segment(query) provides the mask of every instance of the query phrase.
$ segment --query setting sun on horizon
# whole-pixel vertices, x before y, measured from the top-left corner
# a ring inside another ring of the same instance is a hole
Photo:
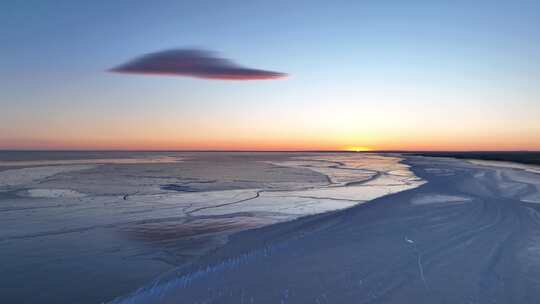
[[[356,146],[352,146],[354,147],[348,147],[342,150],[354,152],[364,152],[373,151],[373,149],[366,147]]]

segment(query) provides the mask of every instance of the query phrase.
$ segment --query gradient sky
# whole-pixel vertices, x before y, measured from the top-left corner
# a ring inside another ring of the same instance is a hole
[[[540,1],[147,1],[3,1],[0,5],[0,149],[345,149],[353,147],[376,149],[447,150],[540,150]],[[213,80],[171,76],[117,74],[106,71],[143,54],[175,48],[196,48],[212,51],[245,66],[289,73],[287,79],[240,81]]]

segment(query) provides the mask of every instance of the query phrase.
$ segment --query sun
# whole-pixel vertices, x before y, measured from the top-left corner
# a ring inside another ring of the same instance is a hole
[[[357,152],[361,152],[372,151],[372,149],[367,147],[358,146],[354,146],[352,147],[348,147],[345,149],[346,151]]]

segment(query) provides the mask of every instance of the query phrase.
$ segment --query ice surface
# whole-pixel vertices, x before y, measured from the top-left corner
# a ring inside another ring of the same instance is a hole
[[[48,177],[61,173],[94,168],[96,166],[90,165],[59,165],[57,166],[51,166],[33,167],[17,169],[11,169],[0,171],[0,190],[16,186],[20,187],[29,186],[30,183],[42,180]]]
[[[158,157],[130,158],[102,158],[80,159],[58,160],[27,160],[5,161],[0,161],[0,167],[4,166],[5,167],[17,167],[22,166],[26,167],[33,166],[53,166],[64,165],[87,164],[141,164],[164,163],[173,163],[181,161],[181,157],[163,156]]]
[[[169,269],[183,265],[208,252],[225,244],[232,233],[294,219],[303,216],[346,208],[388,194],[416,187],[423,184],[397,156],[355,153],[348,154],[282,153],[170,153],[165,156],[134,156],[124,159],[104,157],[46,160],[3,161],[0,165],[7,169],[0,171],[0,211],[2,218],[0,233],[0,272],[11,279],[0,282],[10,291],[0,297],[5,302],[99,303],[127,293]],[[31,292],[24,290],[19,286],[31,286]],[[55,279],[47,279],[52,272]]]
[[[76,191],[67,189],[42,189],[37,188],[33,189],[22,191],[18,193],[19,195],[32,197],[53,198],[77,198],[85,196],[85,195]]]
[[[540,166],[523,164],[518,163],[501,161],[479,160],[468,160],[469,162],[474,164],[494,167],[519,169],[531,172],[540,174]]]

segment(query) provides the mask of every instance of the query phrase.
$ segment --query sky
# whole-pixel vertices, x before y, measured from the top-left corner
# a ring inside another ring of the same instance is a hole
[[[0,9],[0,149],[258,150],[540,150],[540,1],[202,1],[37,1],[1,1]],[[215,66],[170,72],[171,66],[163,67],[167,73],[142,71],[132,65],[149,56],[167,66],[187,51],[196,50],[189,54],[210,56],[209,65],[217,63],[219,71],[234,69],[233,74],[215,75]],[[255,80],[237,76],[238,69],[259,75]],[[178,56],[159,61],[164,53]]]

